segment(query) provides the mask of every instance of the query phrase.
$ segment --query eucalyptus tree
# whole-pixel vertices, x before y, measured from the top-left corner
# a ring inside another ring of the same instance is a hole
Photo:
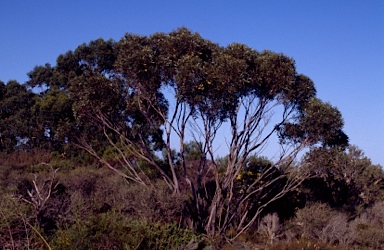
[[[30,82],[32,86],[43,83],[49,87],[64,91],[73,101],[72,107],[75,120],[73,130],[81,133],[76,136],[78,145],[93,155],[108,167],[127,179],[147,186],[153,184],[140,163],[144,162],[160,175],[175,195],[189,194],[192,200],[190,226],[211,235],[225,235],[228,229],[233,229],[235,238],[252,226],[267,206],[298,187],[311,173],[294,164],[296,156],[305,148],[330,147],[348,144],[348,138],[342,130],[343,122],[340,112],[334,107],[316,98],[316,91],[313,82],[307,77],[296,72],[294,60],[284,55],[268,51],[259,52],[245,45],[234,43],[224,47],[203,38],[185,28],[181,28],[169,33],[156,33],[150,36],[127,34],[117,43],[97,40],[59,57],[55,68],[47,67]],[[269,164],[262,164],[254,174],[249,175],[240,193],[236,190],[243,174],[249,164],[251,156],[258,157],[263,148],[268,146],[274,135],[278,135],[279,157]],[[222,141],[217,132],[228,123],[226,161],[216,161],[215,142]],[[97,146],[101,144],[110,146],[120,166],[114,165],[103,157],[103,151]],[[191,149],[187,143],[194,139],[198,165],[193,170],[188,164]],[[176,162],[173,146],[176,142],[179,146],[179,158]],[[161,162],[156,151],[164,151],[164,158]],[[40,81],[40,75],[49,80]]]
[[[161,124],[164,131],[163,142],[169,164],[169,175],[162,173],[163,177],[175,194],[186,192],[180,188],[180,182],[185,182],[190,186],[196,213],[194,220],[196,228],[201,228],[209,234],[224,234],[227,229],[234,228],[236,237],[252,226],[265,207],[299,186],[309,175],[292,164],[298,153],[307,147],[331,147],[348,142],[348,138],[342,130],[343,124],[340,112],[334,107],[317,99],[314,84],[309,78],[296,72],[294,60],[286,56],[268,51],[259,52],[245,45],[237,44],[222,47],[184,28],[167,34],[157,33],[149,37],[128,34],[117,44],[117,59],[114,66],[124,86],[131,94],[130,98],[148,124],[156,127]],[[281,153],[279,159],[263,170],[240,195],[235,195],[235,184],[240,173],[244,170],[248,158],[267,146],[274,133],[280,138]],[[122,133],[118,124],[114,124],[101,115],[99,121],[117,133],[121,141],[129,149],[129,153],[146,160],[158,169],[155,159],[143,140],[139,143],[133,141]],[[216,161],[214,144],[217,139],[218,131],[224,123],[229,124],[227,163],[223,170]],[[192,134],[192,138],[200,142],[202,155],[197,173],[187,168],[185,143],[188,138],[187,133]],[[181,175],[175,169],[171,146],[174,141],[179,142]],[[214,178],[214,189],[212,196],[207,195],[205,174],[208,170]],[[274,187],[275,183],[280,183],[277,191],[266,200],[257,200],[260,194]],[[249,206],[256,206],[253,213],[248,213]]]

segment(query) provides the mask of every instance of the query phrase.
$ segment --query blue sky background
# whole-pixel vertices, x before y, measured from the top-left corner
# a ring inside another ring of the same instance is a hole
[[[257,0],[237,1],[168,0],[158,1],[141,0],[133,1],[83,1],[79,0],[51,1],[36,0],[32,1],[13,0],[0,3],[0,79],[4,82],[13,79],[23,83],[28,79],[26,73],[32,70],[34,66],[48,62],[54,65],[58,55],[74,49],[82,43],[99,38],[120,40],[126,32],[145,35],[149,35],[155,32],[169,32],[179,27],[184,26],[223,46],[236,42],[243,43],[259,51],[266,49],[283,53],[295,59],[298,72],[309,76],[315,83],[319,98],[337,107],[343,115],[345,122],[345,130],[350,138],[350,142],[361,148],[374,163],[384,166],[384,0],[358,1],[332,1],[284,0],[262,1]]]

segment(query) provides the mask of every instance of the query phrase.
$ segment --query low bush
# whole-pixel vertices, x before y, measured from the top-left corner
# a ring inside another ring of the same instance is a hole
[[[89,216],[86,220],[76,223],[66,228],[59,229],[50,242],[53,249],[66,249],[70,250],[75,249],[81,250],[96,249],[177,249],[177,247],[185,246],[192,241],[198,242],[199,239],[192,231],[178,228],[177,224],[153,223],[147,223],[141,220],[134,220],[116,211],[112,211],[102,214]]]
[[[313,241],[302,239],[300,240],[289,242],[281,242],[267,249],[270,250],[319,250],[346,250],[351,248],[337,246],[337,247],[333,245],[321,242]]]
[[[384,226],[384,202],[377,202],[373,207],[368,209],[362,214],[349,224],[353,231],[354,243],[360,246],[369,248],[378,249],[384,246],[384,236],[383,232]]]
[[[323,230],[326,226],[332,217],[337,213],[331,209],[328,205],[321,203],[313,203],[315,204],[305,206],[305,207],[297,211],[294,221],[295,224],[300,226],[301,231],[297,231],[297,233],[302,234],[298,236],[312,240],[318,240]]]

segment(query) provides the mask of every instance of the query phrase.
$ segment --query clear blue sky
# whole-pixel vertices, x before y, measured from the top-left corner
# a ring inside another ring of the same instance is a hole
[[[23,84],[27,79],[27,73],[36,65],[41,65],[47,62],[54,64],[59,54],[72,50],[82,43],[99,38],[119,40],[126,32],[147,35],[158,31],[169,32],[178,27],[184,26],[219,44],[224,45],[234,42],[244,43],[258,50],[268,49],[277,52],[281,52],[295,59],[298,72],[307,75],[314,81],[321,99],[329,102],[340,110],[345,120],[345,131],[349,135],[351,143],[359,146],[374,163],[384,165],[384,0],[357,1],[353,0],[341,1],[276,0],[272,1],[251,0],[237,1],[193,1],[175,0],[151,1],[147,0],[95,1],[70,0],[60,1],[29,1],[13,0],[0,3],[0,80],[6,82],[13,78]]]

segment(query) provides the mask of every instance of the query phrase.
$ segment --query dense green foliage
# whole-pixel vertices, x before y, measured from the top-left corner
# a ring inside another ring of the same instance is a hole
[[[0,243],[10,248],[96,249],[165,249],[170,248],[201,249],[205,247],[227,248],[251,247],[285,249],[283,242],[292,248],[325,249],[334,245],[345,247],[355,244],[361,247],[375,248],[384,243],[378,235],[383,224],[384,174],[381,167],[373,165],[356,146],[348,146],[348,137],[343,131],[344,122],[338,109],[317,99],[314,84],[307,76],[297,73],[293,59],[270,51],[257,51],[245,45],[235,43],[222,47],[184,28],[168,33],[157,33],[147,37],[127,34],[119,41],[97,39],[59,56],[55,65],[38,66],[28,73],[29,79],[25,84],[0,82],[0,186],[2,193]],[[261,154],[275,134],[280,154],[272,160]],[[217,157],[215,145],[224,141],[218,134],[222,128],[228,129],[225,140],[228,151],[224,157]],[[307,152],[301,161],[297,157],[305,148]]]

